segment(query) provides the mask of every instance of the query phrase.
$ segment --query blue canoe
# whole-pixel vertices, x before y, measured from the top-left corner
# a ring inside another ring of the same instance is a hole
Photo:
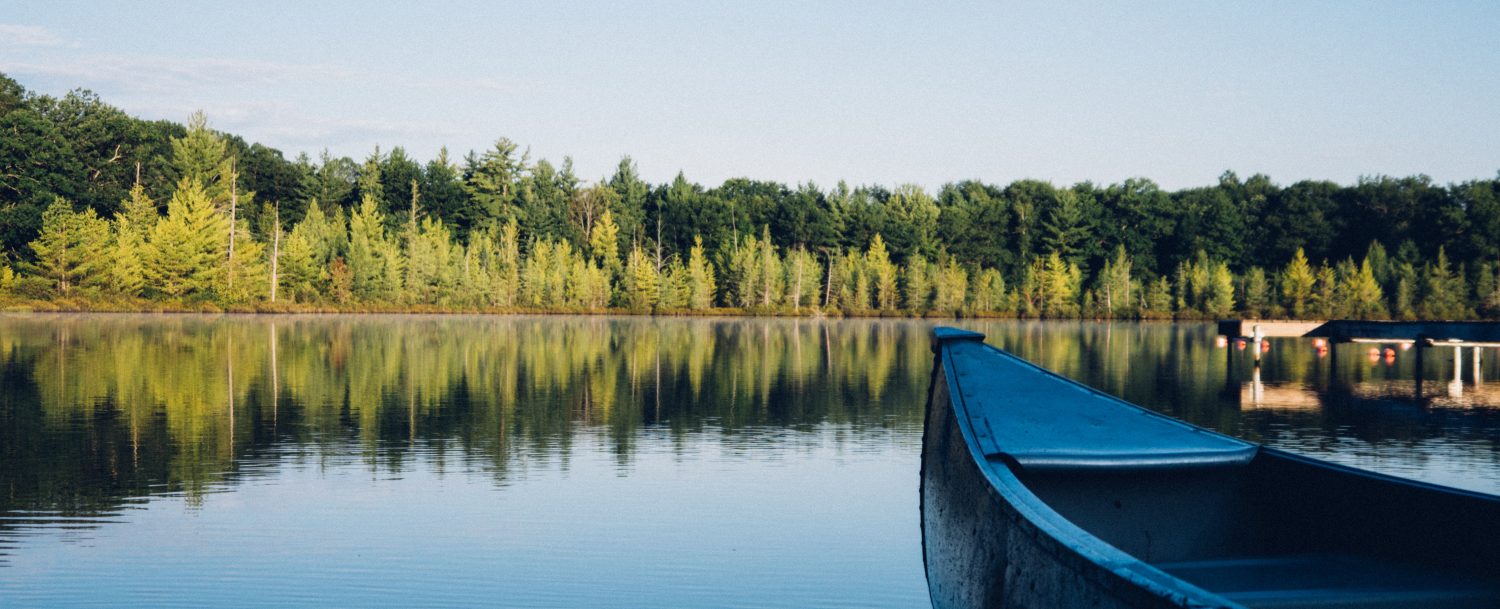
[[[940,327],[933,332],[935,361],[926,414],[920,492],[924,558],[932,600],[936,609],[1096,607],[1318,607],[1500,607],[1500,497],[1414,482],[1323,462],[1211,432],[1144,409],[1074,382],[983,343],[981,334]]]

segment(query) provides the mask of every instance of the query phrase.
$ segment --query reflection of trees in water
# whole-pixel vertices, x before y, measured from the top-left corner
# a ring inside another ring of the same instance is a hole
[[[517,462],[565,459],[578,433],[594,434],[610,443],[622,465],[630,462],[643,427],[659,427],[681,451],[691,435],[710,431],[731,438],[767,437],[771,446],[786,443],[782,429],[816,431],[823,423],[849,428],[829,438],[837,444],[896,428],[917,433],[930,359],[924,326],[907,322],[750,319],[738,320],[566,317],[346,317],[65,315],[0,317],[0,463],[0,510],[42,510],[84,516],[112,511],[123,497],[169,492],[197,497],[290,454],[321,460],[357,454],[373,469],[399,471],[416,458],[457,449],[467,462],[488,469],[503,483]]]

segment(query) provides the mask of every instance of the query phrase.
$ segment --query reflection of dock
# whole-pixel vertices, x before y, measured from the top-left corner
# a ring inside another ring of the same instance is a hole
[[[1301,384],[1273,384],[1269,385],[1256,381],[1244,383],[1241,388],[1240,399],[1240,407],[1248,409],[1315,411],[1323,407],[1323,399],[1317,392]]]
[[[1341,398],[1360,402],[1420,400],[1426,408],[1439,408],[1500,410],[1500,383],[1478,383],[1459,393],[1446,392],[1419,396],[1413,393],[1410,382],[1383,380],[1339,385],[1329,389]],[[1327,397],[1308,385],[1298,382],[1274,382],[1269,384],[1261,382],[1258,368],[1251,380],[1241,384],[1239,390],[1239,404],[1242,409],[1273,411],[1316,411],[1324,407]]]

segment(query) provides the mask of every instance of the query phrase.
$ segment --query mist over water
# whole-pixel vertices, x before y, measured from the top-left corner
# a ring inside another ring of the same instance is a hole
[[[0,607],[314,606],[722,607],[911,607],[927,602],[916,507],[922,412],[932,363],[926,321],[571,317],[17,315],[0,317]],[[1214,347],[1211,325],[1055,322],[967,321],[955,324],[988,333],[989,342],[1126,399],[1227,433],[1354,465],[1486,492],[1500,492],[1500,399],[1466,370],[1463,395],[1447,395],[1452,355],[1428,357],[1423,397],[1416,397],[1410,355],[1376,362],[1345,346],[1334,364],[1299,341],[1276,341],[1256,379],[1249,355]],[[1493,355],[1481,364],[1481,378],[1500,378]]]

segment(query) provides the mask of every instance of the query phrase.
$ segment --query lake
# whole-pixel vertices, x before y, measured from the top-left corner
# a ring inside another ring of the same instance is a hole
[[[916,499],[923,409],[931,367],[927,321],[590,317],[5,315],[0,323],[0,607],[471,607],[912,607],[927,604]],[[1475,370],[1465,354],[1462,387],[1450,394],[1453,361],[1447,349],[1431,350],[1419,396],[1411,353],[1367,355],[1365,346],[1345,345],[1331,359],[1305,341],[1277,340],[1257,371],[1247,351],[1216,347],[1211,324],[964,321],[953,324],[987,333],[991,343],[1128,400],[1233,435],[1360,467],[1490,493],[1500,493],[1500,382],[1493,349]]]

